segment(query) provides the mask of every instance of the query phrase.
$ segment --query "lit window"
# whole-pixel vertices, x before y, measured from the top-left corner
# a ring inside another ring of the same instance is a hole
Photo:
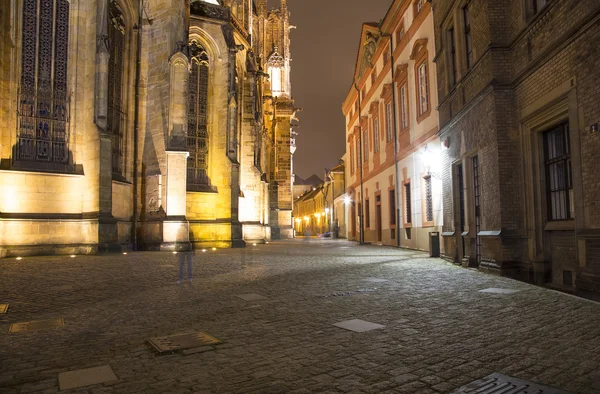
[[[16,148],[16,160],[46,163],[68,164],[69,160],[68,146],[67,83],[68,79],[67,75],[69,19],[69,2],[65,0],[44,0],[40,2],[33,0],[24,0],[23,5],[21,72],[21,81],[19,103],[19,117],[18,140]],[[110,36],[109,45],[115,40]]]
[[[392,109],[392,105],[391,103],[387,103],[386,108],[386,117],[387,137],[387,142],[389,142],[392,140],[393,136],[392,123],[393,125],[392,118],[393,114]]]
[[[427,63],[423,62],[418,68],[418,73],[419,95],[419,114],[422,115],[426,113],[429,109],[428,88],[427,83],[428,85],[427,76]]]

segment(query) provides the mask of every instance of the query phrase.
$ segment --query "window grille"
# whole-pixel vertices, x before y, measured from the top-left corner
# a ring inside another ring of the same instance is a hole
[[[432,181],[431,176],[424,177],[425,191],[425,216],[426,222],[433,222],[434,218],[433,212],[432,187]]]
[[[412,223],[412,205],[411,190],[411,186],[410,182],[404,185],[405,191],[405,222],[408,224]]]
[[[548,220],[569,220],[574,218],[573,197],[572,179],[571,174],[570,135],[569,126],[566,122],[556,127],[543,133],[545,156],[546,188],[547,194],[548,216]]]
[[[22,50],[22,71],[19,98],[19,116],[16,159],[20,161],[67,164],[69,160],[68,147],[68,119],[67,70],[69,18],[69,2],[65,0],[24,0],[23,5]]]
[[[210,186],[210,180],[208,176],[209,137],[207,128],[208,112],[209,59],[205,50],[196,42],[190,43],[191,67],[191,73],[189,79],[187,148],[189,152],[187,170],[187,180],[188,186],[193,185]]]

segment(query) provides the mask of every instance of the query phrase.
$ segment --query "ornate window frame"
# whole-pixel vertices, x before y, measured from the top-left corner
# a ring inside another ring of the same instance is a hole
[[[69,148],[69,104],[70,100],[68,74],[69,46],[70,4],[68,0],[24,0],[22,14],[21,74],[18,95],[18,104],[16,142],[13,153],[12,164],[15,169],[38,170],[56,172],[73,172],[73,158]]]

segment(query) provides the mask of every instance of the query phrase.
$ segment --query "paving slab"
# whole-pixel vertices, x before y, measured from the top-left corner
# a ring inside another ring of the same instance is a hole
[[[34,321],[23,322],[11,324],[9,331],[11,333],[17,333],[29,331],[35,331],[56,328],[60,327],[64,327],[64,319],[61,318],[57,319],[53,319]]]
[[[504,294],[511,294],[519,292],[520,290],[513,289],[497,288],[486,288],[488,289],[479,290],[479,292],[485,293]]]
[[[108,364],[103,366],[90,368],[60,373],[58,374],[59,384],[60,391],[76,388],[89,386],[118,380],[112,369]]]
[[[370,322],[359,319],[348,320],[339,322],[332,325],[351,331],[358,332],[365,332],[377,329],[383,328],[386,326],[379,324]]]
[[[246,294],[236,295],[236,297],[246,301],[258,301],[267,299],[267,297],[258,294],[252,293],[250,294]]]

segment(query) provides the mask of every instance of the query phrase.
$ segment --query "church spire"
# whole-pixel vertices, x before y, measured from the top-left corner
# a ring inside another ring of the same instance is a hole
[[[281,0],[281,5],[280,7],[282,11],[287,11],[287,0]]]

